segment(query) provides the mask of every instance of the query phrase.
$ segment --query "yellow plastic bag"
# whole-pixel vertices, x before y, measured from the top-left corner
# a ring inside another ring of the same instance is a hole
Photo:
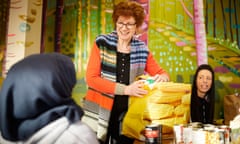
[[[169,82],[163,82],[159,83],[155,83],[153,87],[151,83],[151,89],[147,88],[150,92],[142,98],[134,97],[129,97],[129,108],[123,120],[123,124],[122,133],[127,136],[133,138],[143,141],[145,140],[144,133],[145,126],[149,124],[156,123],[162,125],[162,133],[164,134],[173,133],[173,126],[176,124],[187,124],[190,119],[190,97],[191,85],[189,84]]]

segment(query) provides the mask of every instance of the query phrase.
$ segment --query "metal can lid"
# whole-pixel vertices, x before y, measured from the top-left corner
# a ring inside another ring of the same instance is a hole
[[[204,125],[200,122],[193,122],[188,124],[190,125],[188,126],[195,128],[202,128],[203,126]]]
[[[204,127],[215,127],[215,125],[211,124],[203,124]]]
[[[225,125],[221,125],[219,126],[218,127],[218,128],[223,129],[229,129],[229,126]]]
[[[204,130],[209,131],[214,131],[216,127],[214,126],[216,125],[209,124],[205,124],[203,125],[204,127],[203,126]]]
[[[152,123],[150,124],[145,126],[145,128],[158,127],[161,125],[156,123]]]

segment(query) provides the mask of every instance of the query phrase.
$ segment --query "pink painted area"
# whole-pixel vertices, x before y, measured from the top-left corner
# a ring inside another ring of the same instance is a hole
[[[197,64],[199,65],[203,64],[207,64],[208,63],[207,54],[207,49],[206,36],[204,20],[203,13],[203,4],[202,0],[194,0],[194,16],[193,20],[194,22],[194,26],[196,42],[197,60]]]
[[[216,47],[208,47],[208,51],[212,51],[216,50]]]
[[[186,43],[182,41],[178,41],[177,43],[176,41],[176,45],[181,47],[182,46],[186,46]]]
[[[12,45],[16,43],[14,42],[11,42],[7,43],[7,45]]]
[[[240,64],[237,64],[233,66],[236,67],[234,68],[240,69]]]
[[[10,57],[15,57],[17,55],[14,53],[7,53],[7,56]]]
[[[196,38],[204,38],[205,36],[205,31],[204,27],[205,29],[205,24],[204,23],[200,23],[199,25],[199,23],[195,23],[195,28],[197,31],[198,32],[194,31],[196,32],[195,35]]]
[[[214,68],[214,72],[221,73],[228,73],[229,71],[226,67],[222,66],[219,66]]]
[[[147,45],[148,43],[148,38],[147,33],[148,29],[149,15],[149,1],[147,0],[135,0],[142,5],[144,7],[146,15],[144,22],[144,24],[143,24],[141,29],[140,32],[141,33],[139,38],[145,42]]]
[[[7,37],[12,37],[17,35],[13,33],[12,33],[7,35],[9,36]]]
[[[197,65],[206,64],[208,63],[207,54],[207,47],[206,36],[204,20],[203,5],[203,1],[201,0],[194,0],[193,5],[193,9],[194,13],[193,17],[192,15],[188,10],[185,5],[183,1],[184,0],[180,0],[180,2],[184,10],[191,19],[193,20],[195,33],[197,57]],[[178,45],[183,45],[183,43],[179,42],[181,43],[175,43]]]
[[[228,85],[230,86],[230,87],[238,89],[240,88],[240,84],[236,83],[232,83]]]
[[[180,0],[182,6],[184,10],[191,19],[193,19],[193,17],[191,13],[189,12],[184,3],[182,0]]]
[[[194,40],[190,40],[192,41],[187,41],[187,43],[183,41],[178,41],[177,40],[176,45],[180,47],[185,46],[191,44],[196,44],[196,41]]]

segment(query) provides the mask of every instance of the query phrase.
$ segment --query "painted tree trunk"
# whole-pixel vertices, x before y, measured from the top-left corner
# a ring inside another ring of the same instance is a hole
[[[206,35],[204,19],[203,6],[203,1],[201,0],[194,0],[194,15],[193,20],[194,24],[195,36],[196,42],[197,60],[197,64],[199,65],[203,64],[207,64],[208,63],[207,52],[207,48]]]
[[[56,4],[56,17],[55,21],[56,19],[55,24],[55,48],[54,47],[55,52],[60,52],[61,44],[61,37],[62,21],[62,17],[64,6],[64,0],[58,0]]]

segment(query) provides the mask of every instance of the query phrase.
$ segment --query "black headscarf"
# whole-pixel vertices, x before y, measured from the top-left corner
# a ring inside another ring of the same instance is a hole
[[[50,54],[37,54],[29,56],[18,62],[11,67],[3,84],[0,95],[0,129],[3,137],[8,140],[13,141],[17,141],[26,140],[41,128],[45,126],[49,123],[61,117],[67,117],[70,122],[74,122],[80,120],[83,114],[82,108],[78,106],[71,97],[72,90],[76,83],[76,74],[73,63],[69,57],[56,53],[52,53]]]
[[[191,118],[192,122],[197,122],[208,123],[212,124],[213,123],[214,113],[215,94],[214,73],[214,72],[210,65],[204,64],[203,64],[199,66],[195,73],[192,85],[191,102]],[[196,86],[197,77],[199,73],[200,70],[207,70],[211,72],[212,76],[212,83],[211,88],[207,92],[204,99],[199,97],[198,98],[197,89],[197,84]],[[205,112],[205,118],[203,118],[203,104],[204,106],[206,111]]]

